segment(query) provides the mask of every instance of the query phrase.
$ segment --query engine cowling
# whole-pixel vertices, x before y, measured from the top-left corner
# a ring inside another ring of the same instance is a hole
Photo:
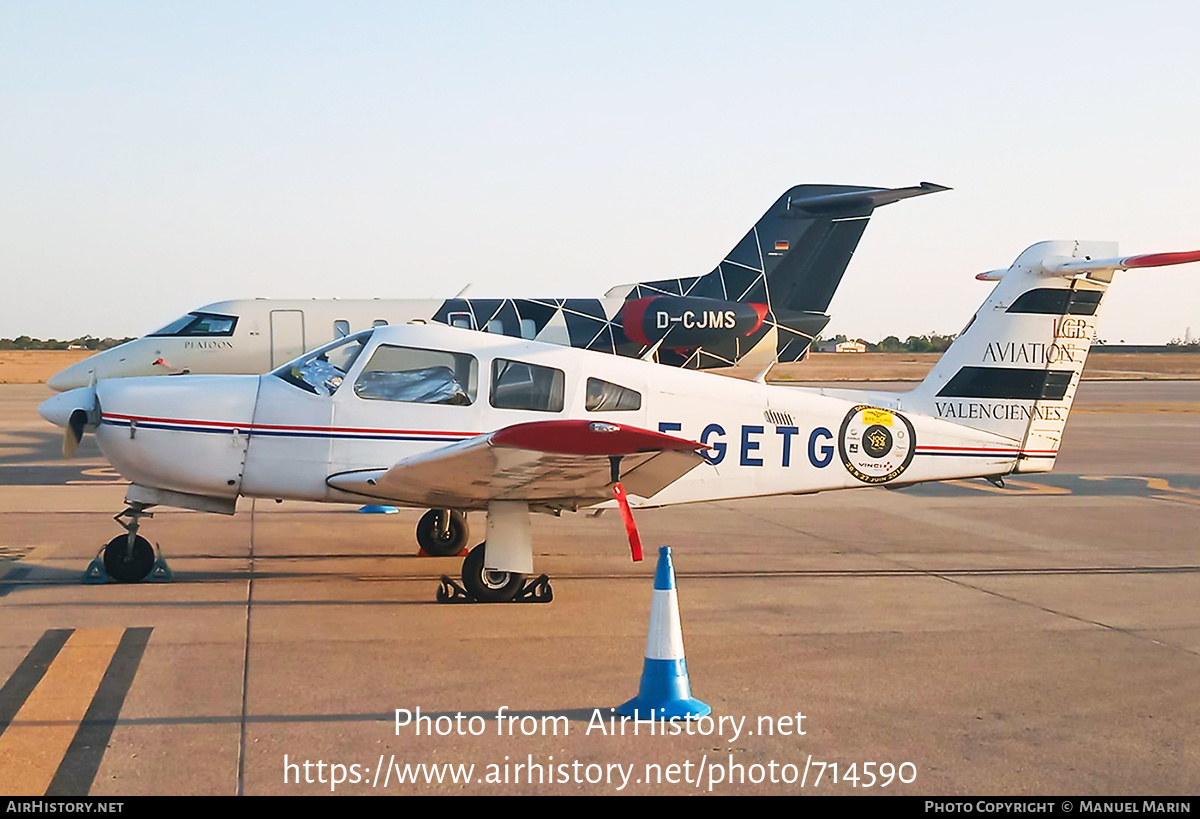
[[[740,336],[748,336],[761,327],[768,311],[767,305],[698,297],[658,296],[628,301],[622,309],[622,321],[626,336],[637,343],[650,346],[662,341],[667,349],[689,349],[713,344]]]

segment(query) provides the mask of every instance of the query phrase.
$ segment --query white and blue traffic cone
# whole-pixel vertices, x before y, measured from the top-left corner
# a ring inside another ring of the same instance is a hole
[[[692,697],[684,652],[674,572],[670,547],[662,546],[659,551],[643,669],[638,695],[616,709],[618,714],[643,719],[698,719],[712,712],[709,705]]]
[[[376,514],[395,514],[399,511],[396,507],[383,505],[369,504],[361,507],[357,510],[359,513]]]

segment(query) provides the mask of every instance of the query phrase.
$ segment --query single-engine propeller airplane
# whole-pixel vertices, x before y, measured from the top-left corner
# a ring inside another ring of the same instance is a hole
[[[59,392],[105,378],[188,373],[263,373],[315,348],[360,329],[419,320],[635,357],[653,353],[659,362],[694,369],[725,367],[742,361],[798,361],[830,319],[826,311],[875,208],[949,188],[926,182],[916,186],[895,189],[839,185],[798,185],[785,192],[709,274],[613,286],[603,298],[456,298],[441,300],[287,300],[259,299],[218,302],[199,308],[151,334],[89,357],[52,376],[48,385]]]
[[[487,511],[487,537],[462,561],[463,586],[479,601],[506,601],[518,594],[534,565],[529,513],[575,510],[615,500],[621,509],[635,560],[641,554],[631,508],[978,477],[999,481],[1008,473],[1049,472],[1055,461],[1105,292],[1115,270],[1200,261],[1200,252],[1118,257],[1116,243],[1055,241],[1030,246],[1008,269],[979,276],[998,283],[924,381],[907,394],[775,386],[539,342],[430,325],[385,326],[337,340],[261,376],[204,375],[108,380],[52,397],[39,407],[45,419],[64,427],[64,452],[69,453],[87,430],[95,430],[101,450],[131,483],[120,520],[127,531],[104,547],[104,565],[113,580],[143,580],[156,560],[154,547],[138,533],[139,519],[157,504],[233,515],[238,496],[359,504],[369,500],[416,507]]]

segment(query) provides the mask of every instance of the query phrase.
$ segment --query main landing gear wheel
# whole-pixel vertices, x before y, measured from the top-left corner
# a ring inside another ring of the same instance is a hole
[[[463,561],[462,572],[463,585],[471,596],[480,602],[508,602],[514,599],[524,586],[524,575],[519,573],[490,570],[484,568],[485,549],[487,543],[481,543],[471,550]]]
[[[154,548],[146,538],[139,536],[134,537],[131,549],[129,545],[129,535],[123,534],[114,538],[105,546],[103,560],[104,568],[111,579],[121,583],[141,582],[150,574],[155,562]]]
[[[419,545],[427,554],[437,557],[445,557],[459,555],[469,539],[469,527],[465,516],[460,512],[441,509],[431,509],[422,516],[416,528],[416,535]]]

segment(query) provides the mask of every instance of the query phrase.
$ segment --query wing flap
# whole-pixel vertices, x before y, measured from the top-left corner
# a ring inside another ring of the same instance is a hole
[[[703,444],[626,425],[573,420],[537,422],[515,425],[404,459],[386,469],[362,470],[331,475],[327,480],[330,487],[370,497],[435,508],[483,508],[490,500],[521,500],[536,504],[569,507],[607,500],[612,497],[612,458],[619,458],[620,477],[629,492],[648,499],[702,463]]]

